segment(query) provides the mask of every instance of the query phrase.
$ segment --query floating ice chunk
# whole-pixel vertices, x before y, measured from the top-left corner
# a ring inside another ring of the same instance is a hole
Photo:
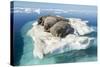
[[[57,54],[62,53],[66,51],[75,50],[85,49],[89,47],[90,45],[90,41],[94,39],[86,36],[78,36],[74,34],[70,34],[66,36],[67,37],[60,39],[62,38],[56,37],[54,37],[51,33],[45,32],[44,33],[44,29],[41,25],[37,25],[37,22],[34,22],[32,25],[34,26],[28,31],[27,35],[31,37],[35,43],[36,44],[32,44],[34,45],[33,54],[34,56],[40,58],[41,60],[44,56],[45,55],[49,53],[54,53],[56,51]],[[82,22],[81,19],[70,19],[70,23],[77,32],[81,35],[83,35],[91,32],[91,28],[86,25],[86,23]]]

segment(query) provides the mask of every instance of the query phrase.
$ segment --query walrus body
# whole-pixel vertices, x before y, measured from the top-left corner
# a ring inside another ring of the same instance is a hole
[[[53,33],[51,34],[57,37],[65,37],[66,35],[74,33],[74,29],[69,25],[71,24],[69,24],[65,21],[60,21],[58,22],[50,28],[50,33]]]
[[[71,25],[67,23],[69,23],[69,19],[65,19],[64,17],[50,16],[44,16],[40,17],[38,21],[38,25],[40,25],[44,26],[44,30],[47,32],[49,32],[53,35],[57,37],[64,37],[70,33],[73,33],[74,31],[74,29],[70,26]]]

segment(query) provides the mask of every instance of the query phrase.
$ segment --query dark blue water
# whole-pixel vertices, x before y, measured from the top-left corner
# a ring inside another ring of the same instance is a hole
[[[59,15],[64,17],[67,18],[82,18],[80,19],[89,21],[88,25],[91,26],[98,28],[97,27],[97,10],[96,6],[90,6],[74,5],[66,5],[52,4],[53,5],[52,6],[50,6],[51,4],[48,3],[49,4],[42,3],[38,3],[34,4],[36,3],[24,2],[13,2],[15,3],[11,2],[13,3],[11,10],[11,14],[13,15],[13,21],[10,23],[13,23],[13,46],[12,50],[13,48],[13,54],[12,52],[13,58],[12,57],[13,61],[13,65],[25,65],[42,64],[49,64],[60,63],[64,63],[81,62],[96,61],[97,59],[97,42],[95,39],[95,43],[91,43],[95,45],[89,48],[85,50],[73,51],[66,52],[61,54],[55,55],[48,55],[43,59],[41,60],[37,58],[34,58],[32,53],[34,46],[32,44],[34,43],[31,38],[26,36],[24,37],[24,36],[31,27],[33,22],[34,21],[38,20],[39,17],[44,15],[48,15],[50,14],[56,16],[54,15]],[[27,13],[23,11],[23,13],[17,12],[14,13],[14,11],[17,11],[13,9],[17,7],[24,8],[39,8],[44,9],[44,11],[40,11],[42,12],[40,14],[33,12],[31,12]],[[66,13],[61,12],[60,14],[58,13],[54,13],[46,12],[45,9],[48,9],[46,8],[52,9],[50,8],[59,9],[66,9],[66,11],[69,10],[73,9],[74,10],[79,10],[77,11],[73,11]],[[88,34],[85,36],[93,37],[97,38],[97,30],[94,30],[96,31],[89,34]],[[22,29],[24,27],[27,29]],[[54,6],[56,7],[52,7],[53,6]],[[25,38],[26,37],[26,40]]]

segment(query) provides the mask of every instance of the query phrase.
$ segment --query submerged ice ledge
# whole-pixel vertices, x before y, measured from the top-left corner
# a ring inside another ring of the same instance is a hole
[[[88,21],[83,21],[80,19],[72,18],[68,18],[70,21],[70,25],[75,29],[74,34],[70,34],[68,35],[64,38],[54,37],[51,33],[45,32],[44,33],[44,28],[42,26],[38,25],[37,26],[37,21],[35,21],[32,25],[34,26],[28,31],[27,35],[31,37],[32,38],[34,42],[33,47],[34,45],[33,54],[34,56],[40,58],[41,60],[44,56],[45,55],[49,53],[51,54],[53,53],[57,53],[55,54],[60,53],[62,53],[67,51],[76,50],[85,49],[89,47],[90,45],[91,47],[90,43],[93,39],[94,41],[94,38],[88,37],[83,35],[93,32],[91,31],[95,31],[85,23]],[[80,36],[81,35],[83,36]]]

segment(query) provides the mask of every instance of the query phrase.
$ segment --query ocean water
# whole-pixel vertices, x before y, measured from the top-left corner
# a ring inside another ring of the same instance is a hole
[[[11,17],[13,14],[13,21],[10,23],[13,23],[13,49],[12,47],[13,51],[12,55],[13,57],[13,65],[30,65],[39,64],[37,65],[43,64],[47,64],[64,63],[69,63],[84,62],[88,62],[97,61],[97,10],[96,6],[91,6],[75,5],[65,5],[53,4],[52,5],[56,6],[54,7],[50,6],[51,4],[39,3],[23,2],[13,2],[11,3],[13,7],[11,7]],[[95,32],[93,32],[89,34],[85,35],[89,37],[94,37],[95,39],[96,40],[92,43],[91,44],[92,46],[84,50],[77,50],[65,52],[61,54],[50,54],[46,55],[43,59],[36,58],[33,56],[33,52],[34,46],[31,44],[35,44],[34,43],[30,37],[26,36],[27,31],[32,28],[32,23],[37,20],[39,16],[48,15],[48,14],[53,15],[58,15],[62,16],[66,18],[79,18],[83,20],[87,20],[89,22],[87,23],[90,27],[91,26],[95,28]],[[52,9],[52,11],[47,11],[47,10],[51,9],[50,10]],[[39,4],[41,6],[36,6]],[[62,6],[64,8],[64,9],[63,8],[62,10]],[[64,10],[65,8],[67,9],[65,10]],[[59,10],[57,9],[61,9],[61,10]],[[49,5],[47,6],[44,5]],[[31,9],[33,10],[30,10]],[[54,11],[55,10],[57,11]]]

